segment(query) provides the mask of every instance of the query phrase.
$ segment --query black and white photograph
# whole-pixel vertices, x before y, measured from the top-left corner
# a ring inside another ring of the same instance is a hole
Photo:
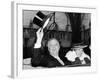
[[[22,20],[23,38],[23,60],[22,66],[24,70],[29,69],[35,69],[40,68],[38,69],[51,68],[60,68],[65,67],[63,68],[76,67],[90,67],[91,65],[91,13],[75,12],[60,11],[38,10],[28,10],[23,9],[22,12]]]
[[[15,17],[12,19],[12,31],[13,41],[14,45],[12,47],[13,51],[12,52],[12,71],[11,73],[13,77],[29,77],[38,76],[40,77],[52,75],[65,75],[70,74],[95,72],[97,67],[95,66],[97,65],[95,47],[95,39],[94,41],[96,30],[94,29],[96,26],[96,12],[95,8],[79,7],[70,6],[48,5],[31,4],[25,3],[27,4],[21,3],[17,3],[17,2],[13,4],[13,14],[11,14]]]

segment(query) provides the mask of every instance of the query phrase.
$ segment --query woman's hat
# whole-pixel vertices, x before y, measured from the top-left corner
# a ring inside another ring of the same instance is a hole
[[[74,44],[72,47],[72,49],[78,49],[78,48],[82,49],[88,46],[89,45],[84,45],[82,41],[81,43]]]

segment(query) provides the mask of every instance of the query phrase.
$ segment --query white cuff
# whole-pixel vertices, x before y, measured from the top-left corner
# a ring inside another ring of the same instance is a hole
[[[34,48],[41,48],[41,43],[36,43],[34,46]]]

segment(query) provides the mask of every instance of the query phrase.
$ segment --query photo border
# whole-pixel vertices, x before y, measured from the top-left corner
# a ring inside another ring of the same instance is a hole
[[[95,35],[94,32],[95,34],[96,20],[96,8],[91,8],[81,7],[67,6],[51,5],[44,5],[24,3],[12,2],[12,50],[11,59],[12,57],[11,61],[12,65],[11,63],[11,76],[14,78],[19,78],[17,77],[21,78],[30,77],[50,76],[59,75],[63,75],[77,73],[87,73],[96,72],[97,70],[97,53],[95,53],[95,42],[94,37],[95,39]],[[67,67],[60,68],[42,69],[36,69],[32,70],[32,69],[27,70],[23,70],[22,68],[23,58],[23,45],[22,47],[23,39],[22,41],[23,37],[23,26],[22,28],[23,24],[22,13],[23,9],[32,10],[41,10],[54,11],[71,12],[87,13],[91,13],[91,44],[92,42],[91,47],[91,66],[81,67],[71,67],[65,68]],[[58,9],[59,7],[59,11]]]

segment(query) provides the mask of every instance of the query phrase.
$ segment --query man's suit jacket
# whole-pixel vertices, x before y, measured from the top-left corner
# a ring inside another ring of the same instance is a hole
[[[40,66],[47,67],[58,67],[63,66],[57,59],[50,55],[48,50],[47,49],[47,48],[42,49],[40,48],[35,48],[34,47],[31,61],[31,65],[34,67]],[[65,65],[71,65],[71,62],[67,60],[67,58],[65,56],[68,50],[69,49],[60,48],[59,54],[59,58],[63,61]]]
[[[69,65],[73,67],[75,64],[75,66],[78,65],[80,66],[82,64],[80,59],[77,57],[76,56],[75,61],[71,62],[73,61],[71,61],[67,59],[69,58],[65,57],[67,53],[70,49],[71,48],[63,48],[61,47],[59,51],[59,58],[63,61],[65,65],[62,65],[57,59],[50,55],[48,50],[45,46],[45,48],[41,49],[43,48],[34,48],[33,51],[31,61],[31,65],[34,67],[40,66],[45,67],[55,67],[68,66],[66,65],[70,66]],[[84,58],[84,59],[86,63],[86,64],[90,64],[90,60],[88,58]]]

